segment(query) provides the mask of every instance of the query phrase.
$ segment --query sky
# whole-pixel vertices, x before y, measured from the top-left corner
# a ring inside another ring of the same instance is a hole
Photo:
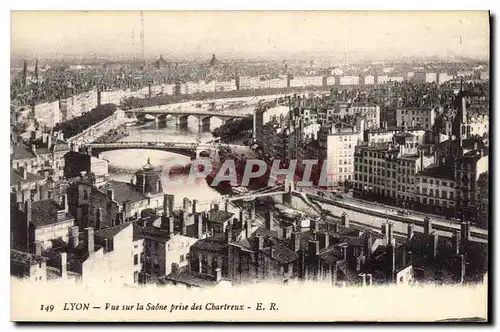
[[[291,11],[263,12],[258,11],[220,12],[187,11],[183,12],[161,11],[143,11],[145,57],[181,58],[191,56],[209,56],[214,53],[221,58],[285,57],[293,54],[299,54],[343,56],[346,51],[350,59],[390,60],[398,57],[461,56],[487,60],[489,55],[489,21],[488,12],[469,12],[465,11],[447,12],[366,12]],[[11,16],[11,56],[49,58],[57,55],[82,56],[96,55],[114,57],[141,56],[140,38],[141,30],[141,15],[139,11],[12,11]]]

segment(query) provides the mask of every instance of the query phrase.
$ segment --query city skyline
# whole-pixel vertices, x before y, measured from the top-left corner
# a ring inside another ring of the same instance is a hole
[[[489,19],[487,11],[479,12],[328,12],[296,11],[290,12],[230,11],[210,12],[193,11],[187,12],[157,11],[144,11],[144,58],[150,59],[161,54],[167,59],[192,58],[203,58],[213,53],[226,59],[245,58],[290,58],[296,56],[330,58],[337,61],[347,56],[350,61],[385,60],[395,60],[411,57],[422,58],[427,57],[448,58],[452,57],[486,59],[489,55]],[[12,11],[11,16],[11,59],[36,57],[47,59],[74,57],[84,58],[97,57],[127,59],[142,58],[141,35],[141,13],[137,11],[75,11],[71,12],[51,11]]]

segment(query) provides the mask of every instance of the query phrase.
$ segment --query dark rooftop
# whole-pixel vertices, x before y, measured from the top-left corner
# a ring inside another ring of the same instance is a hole
[[[454,173],[452,168],[448,166],[444,165],[436,165],[438,166],[434,166],[428,167],[424,169],[416,174],[418,176],[432,177],[437,178],[450,180],[454,180]]]
[[[35,227],[41,227],[62,222],[68,221],[74,219],[72,216],[66,213],[64,214],[59,214],[60,208],[59,204],[51,199],[43,200],[32,203],[31,222]]]
[[[132,224],[131,222],[127,222],[129,223],[124,223],[119,225],[105,228],[99,230],[95,230],[94,234],[96,235],[94,236],[104,239],[113,239],[114,237],[128,226]]]
[[[217,253],[221,253],[226,249],[228,245],[225,240],[224,235],[225,234],[220,234],[207,238],[198,240],[198,241],[191,247],[196,249],[201,250]]]
[[[222,223],[234,216],[234,213],[223,211],[225,210],[220,210],[220,209],[216,211],[212,209],[209,212],[209,221],[212,222],[218,223]]]
[[[27,172],[27,178],[23,179],[22,175],[11,168],[10,173],[10,182],[11,186],[16,184],[19,182],[25,183],[29,182],[33,182],[40,181],[44,179],[43,177],[36,174],[30,173]]]
[[[20,251],[13,249],[11,249],[11,261],[13,261],[17,263],[28,265],[33,265],[41,263],[42,263],[48,260],[46,258],[42,256],[38,256],[27,252]]]
[[[297,253],[293,251],[285,246],[281,244],[278,244],[271,247],[269,247],[261,249],[261,251],[267,255],[272,259],[276,261],[280,264],[288,264],[296,260],[298,257]]]
[[[36,158],[35,154],[30,149],[23,145],[18,144],[13,146],[13,153],[11,157],[12,160],[16,160],[27,159]]]
[[[106,189],[110,189],[114,190],[115,201],[119,203],[129,202],[133,203],[148,199],[148,198],[138,191],[136,189],[132,184],[125,182],[113,181],[109,181],[101,187],[100,186],[100,191],[106,194]]]

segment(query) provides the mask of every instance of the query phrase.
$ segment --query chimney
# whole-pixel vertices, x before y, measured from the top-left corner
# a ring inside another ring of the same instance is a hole
[[[266,210],[265,221],[265,225],[266,229],[271,230],[273,230],[274,218],[273,212],[269,210],[267,212]]]
[[[103,226],[102,221],[102,210],[101,208],[97,208],[96,213],[96,230],[100,230]]]
[[[62,279],[66,279],[67,277],[67,253],[65,252],[61,252],[59,257],[60,269],[60,274]]]
[[[414,235],[414,224],[408,224],[407,229],[407,242],[410,242],[412,239]]]
[[[364,238],[363,249],[363,253],[367,260],[370,259],[373,242],[372,234],[368,232],[365,236]]]
[[[429,217],[425,217],[424,220],[424,234],[427,235],[431,234],[432,232],[432,222],[430,218]]]
[[[347,214],[347,213],[344,212],[341,217],[341,221],[343,226],[347,228],[348,226],[349,228],[349,218]]]
[[[163,191],[163,190],[160,179],[158,179],[157,182],[157,188],[156,188],[158,193],[164,192]]]
[[[77,207],[76,210],[76,220],[78,224],[81,223],[82,219],[82,209],[81,207]]]
[[[33,247],[33,254],[37,256],[41,256],[42,252],[42,242],[40,241],[35,241]]]
[[[296,252],[297,251],[300,249],[300,234],[299,232],[295,232],[291,234],[291,236],[292,250]]]
[[[52,136],[53,135],[49,134],[47,136],[47,148],[50,149],[51,149],[52,145]]]
[[[464,256],[463,254],[459,256],[458,265],[458,271],[457,278],[459,283],[463,283],[465,278],[466,266],[465,254]]]
[[[264,245],[264,238],[263,236],[259,236],[257,237],[258,243],[258,249],[261,250],[263,249]]]
[[[255,220],[256,211],[255,208],[255,202],[252,201],[250,204],[249,211],[250,218],[251,220]]]
[[[386,265],[388,281],[390,282],[394,282],[395,272],[395,247],[391,244],[390,244],[386,246],[386,258],[385,256],[386,261]]]
[[[215,203],[213,205],[213,209],[214,211],[218,211],[219,209],[219,205]]]
[[[110,201],[115,201],[115,194],[114,189],[107,189],[107,196]]]
[[[186,214],[190,212],[191,201],[186,197],[183,200],[183,209]]]
[[[250,220],[247,220],[245,223],[245,236],[248,240],[250,238],[250,234],[251,230]]]
[[[453,233],[451,241],[452,245],[452,249],[455,255],[459,255],[460,253],[460,232],[457,230],[456,229]]]
[[[461,242],[465,243],[463,244],[465,245],[470,239],[470,222],[466,221],[465,221],[461,223]]]
[[[103,241],[103,245],[104,253],[108,252],[110,248],[109,247],[109,240],[106,238],[104,238]]]
[[[69,241],[70,247],[74,249],[74,248],[78,247],[79,243],[79,230],[78,226],[72,226],[69,230],[70,232],[69,237]]]
[[[85,239],[87,248],[89,255],[93,253],[94,251],[94,228],[90,227],[88,227],[84,229],[85,235]]]
[[[19,170],[21,175],[24,180],[28,179],[27,178],[27,171],[26,167],[22,166],[24,167],[20,167]]]
[[[197,213],[197,206],[198,200],[194,199],[192,202],[192,212],[193,214]]]
[[[438,246],[439,236],[435,233],[433,233],[429,238],[428,242],[429,241],[430,241],[428,249],[429,249],[429,253],[428,257],[433,260],[436,256],[438,252]]]
[[[215,269],[215,281],[218,282],[222,279],[221,267],[220,269],[219,267]]]
[[[202,216],[199,214],[201,213],[194,213],[194,220],[196,232],[196,237],[197,239],[201,239],[203,235],[203,229]]]
[[[186,212],[184,211],[180,211],[180,219],[181,231],[181,235],[186,235],[186,226],[187,228],[186,221]]]
[[[226,227],[224,235],[226,243],[229,244],[232,240],[232,229],[231,224],[228,224]]]
[[[27,199],[25,203],[25,212],[24,210],[26,217],[26,245],[28,246],[30,242],[29,232],[30,226],[32,219],[32,203],[30,199]]]
[[[226,200],[224,203],[224,211],[227,212],[228,212],[229,206],[229,202]]]

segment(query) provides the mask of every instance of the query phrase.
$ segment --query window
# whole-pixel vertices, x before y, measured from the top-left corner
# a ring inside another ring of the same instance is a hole
[[[427,183],[427,179],[425,178],[423,178],[422,181],[423,183]]]
[[[185,260],[185,256],[184,255],[180,255],[180,262],[184,262]]]
[[[433,184],[434,182],[431,178],[429,181],[430,184]]]
[[[140,255],[136,254],[134,256],[134,265],[140,264],[139,263],[139,256]]]
[[[430,196],[433,196],[434,195],[434,191],[435,190],[431,189],[429,191]]]
[[[287,264],[283,266],[283,269],[284,273],[288,273],[289,271],[289,265]]]

